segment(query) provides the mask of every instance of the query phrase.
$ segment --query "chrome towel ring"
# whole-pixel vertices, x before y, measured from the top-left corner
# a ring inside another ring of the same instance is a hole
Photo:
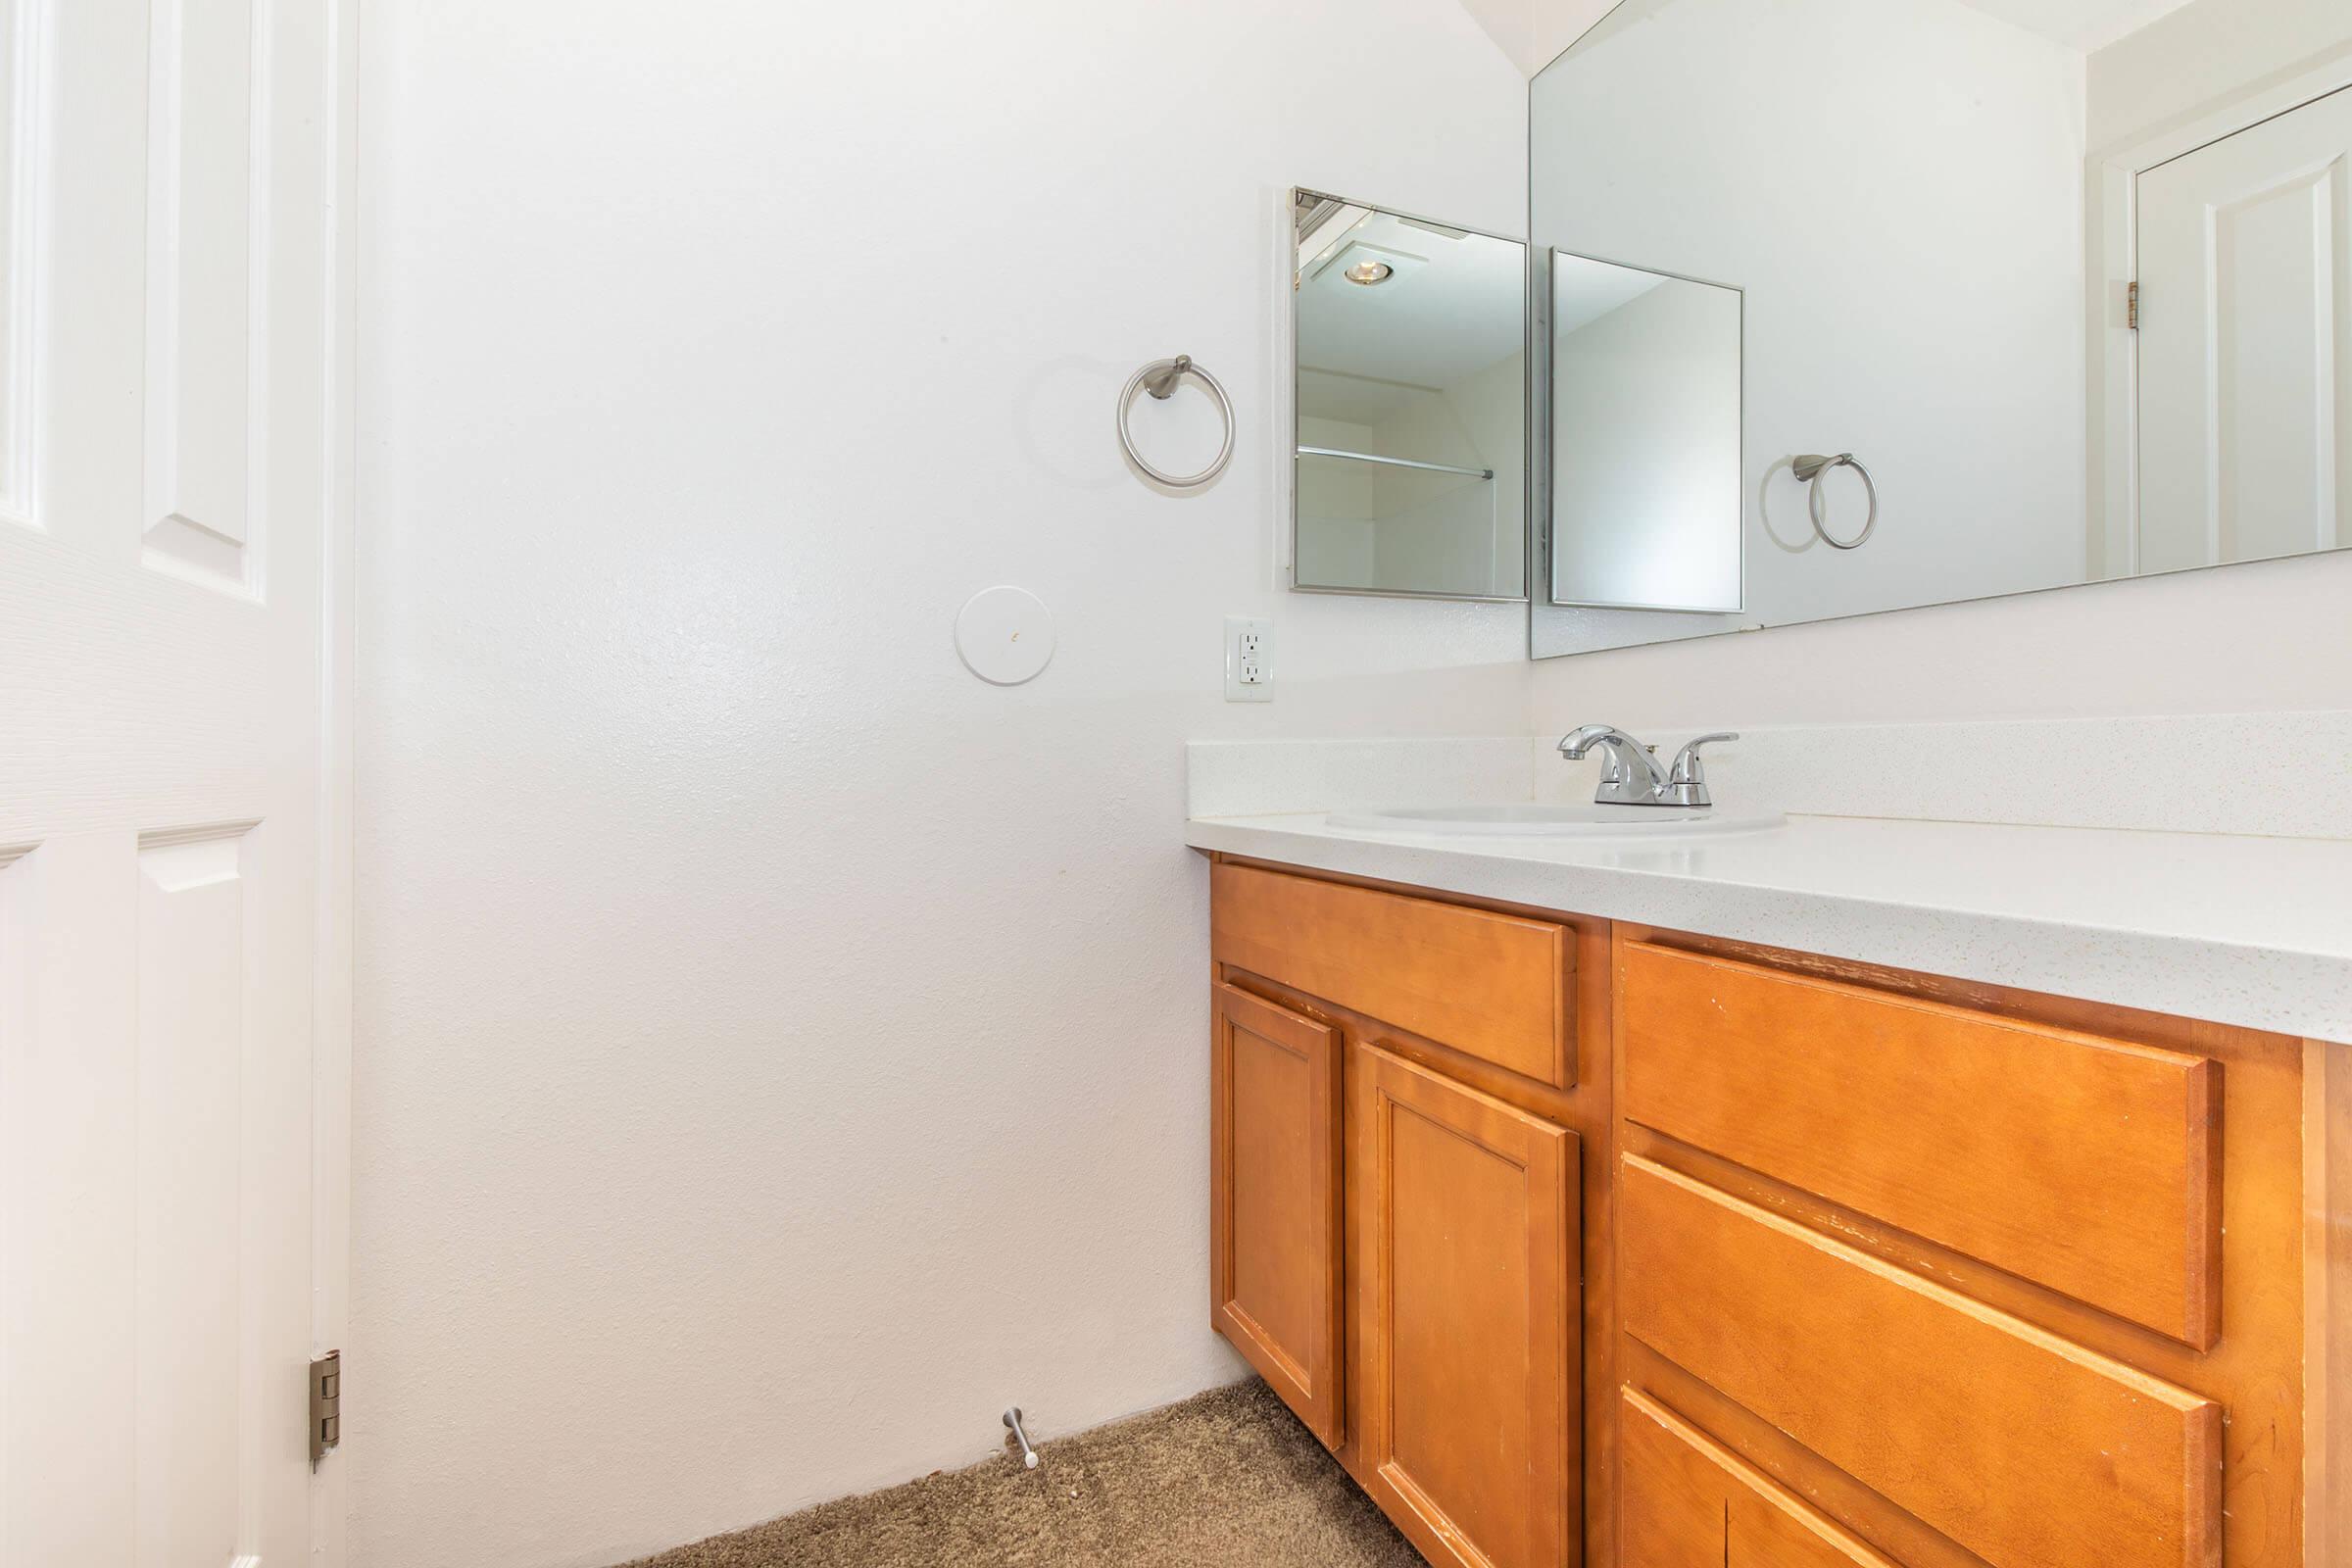
[[[1157,483],[1175,489],[1193,489],[1207,484],[1223,471],[1234,453],[1236,422],[1231,402],[1218,380],[1185,354],[1172,359],[1149,364],[1136,372],[1121,391],[1117,407],[1117,430],[1120,447],[1126,458]],[[1185,375],[1194,376],[1207,388],[1217,404],[1223,423],[1224,439],[1216,458],[1204,470],[1190,476],[1173,475],[1154,466],[1138,453],[1129,425],[1130,411],[1139,388],[1157,400],[1167,400]]]
[[[1793,458],[1790,468],[1797,479],[1808,485],[1810,517],[1817,536],[1834,548],[1846,551],[1858,548],[1870,539],[1879,519],[1879,501],[1874,483],[1868,470],[1850,452],[1834,456],[1808,455]],[[1840,540],[1828,530],[1821,477],[1838,466],[1851,466],[1863,480],[1869,499],[1869,513],[1864,528],[1850,540]]]

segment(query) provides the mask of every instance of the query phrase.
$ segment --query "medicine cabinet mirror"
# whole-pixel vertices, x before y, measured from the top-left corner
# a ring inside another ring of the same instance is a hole
[[[2151,0],[2130,7],[2058,0],[1622,0],[1530,86],[1534,428],[1550,443],[1533,462],[1531,650],[1540,657],[2339,549],[2352,537],[2352,7],[2240,0]],[[1334,577],[1366,569],[1302,510],[1300,531]]]
[[[1513,600],[1525,598],[1526,247],[1521,243],[1316,192],[1293,192],[1295,416],[1293,582],[1298,590]]]
[[[1740,475],[1741,301],[1740,290],[1553,250],[1548,257],[1550,490],[1554,514],[1590,520],[1591,526],[1560,531],[1550,555],[1551,597],[1555,603],[1724,612],[1741,609]]]

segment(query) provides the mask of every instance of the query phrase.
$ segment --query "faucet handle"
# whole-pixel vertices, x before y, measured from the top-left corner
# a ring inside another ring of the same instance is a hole
[[[1689,808],[1706,808],[1712,805],[1700,750],[1710,743],[1739,740],[1738,733],[1718,732],[1697,737],[1683,747],[1674,760],[1665,793],[1668,804]]]
[[[1738,741],[1740,737],[1737,732],[1717,732],[1696,737],[1683,747],[1673,761],[1670,777],[1672,783],[1703,785],[1705,781],[1703,763],[1700,754],[1701,748],[1712,743]]]

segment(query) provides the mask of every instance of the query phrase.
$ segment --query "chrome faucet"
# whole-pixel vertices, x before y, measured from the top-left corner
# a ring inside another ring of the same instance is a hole
[[[1596,745],[1608,760],[1594,798],[1595,804],[1703,808],[1712,805],[1700,753],[1707,744],[1740,739],[1736,733],[1713,733],[1693,739],[1679,752],[1669,768],[1661,770],[1649,748],[1614,726],[1590,723],[1563,738],[1558,748],[1565,760],[1580,760]]]

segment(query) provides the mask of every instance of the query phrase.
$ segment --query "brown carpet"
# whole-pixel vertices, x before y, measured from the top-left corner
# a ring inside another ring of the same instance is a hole
[[[1263,1384],[1252,1382],[1045,1445],[1041,1468],[1028,1472],[1012,1457],[825,1504],[758,1527],[641,1560],[634,1568],[969,1568],[998,1564],[1075,1568],[1426,1568],[1422,1560]]]

